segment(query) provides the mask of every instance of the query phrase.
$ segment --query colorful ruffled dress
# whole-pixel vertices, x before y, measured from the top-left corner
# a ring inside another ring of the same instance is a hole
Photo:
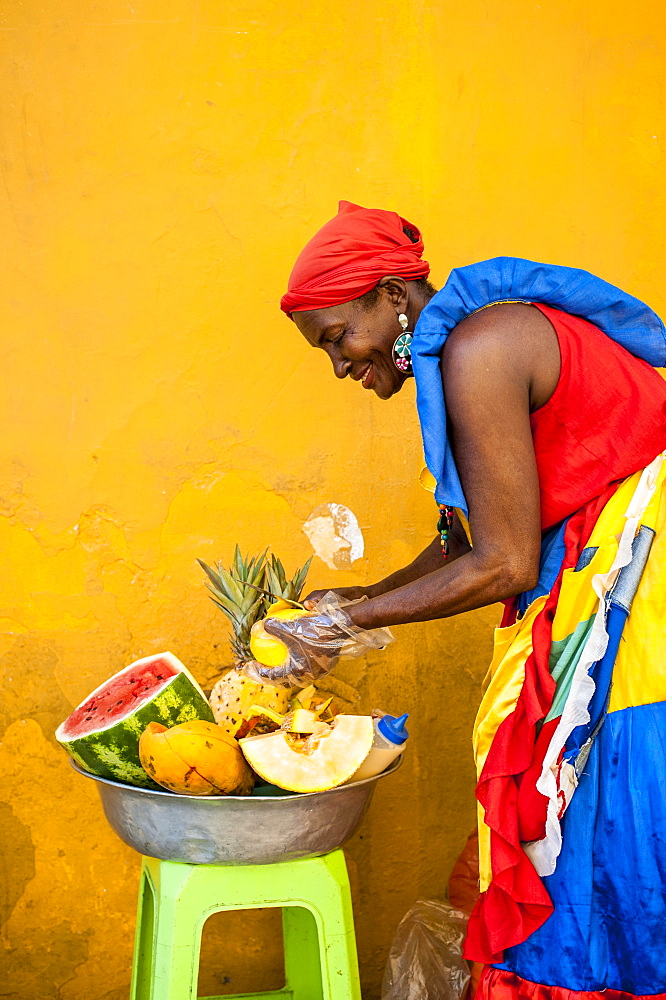
[[[464,314],[505,299],[533,302],[552,323],[560,345],[561,374],[553,397],[530,417],[540,482],[543,537],[539,583],[533,591],[507,602],[474,731],[478,781],[481,898],[469,922],[466,957],[486,964],[476,1000],[541,996],[545,998],[666,996],[666,489],[666,383],[653,365],[666,363],[666,344],[661,323],[648,307],[582,271],[568,285],[578,297],[586,283],[591,291],[571,305],[565,280],[557,288],[536,289],[525,280],[508,286],[494,261],[485,263],[487,282],[471,284],[477,301],[462,303]],[[446,420],[436,348],[462,316],[452,317],[450,284],[424,309],[412,346],[427,464],[437,483],[436,499],[467,511],[446,437]],[[542,268],[541,274],[568,271],[517,260],[513,269]],[[597,302],[595,325],[580,317],[586,303]],[[434,452],[430,446],[439,420],[440,439]]]

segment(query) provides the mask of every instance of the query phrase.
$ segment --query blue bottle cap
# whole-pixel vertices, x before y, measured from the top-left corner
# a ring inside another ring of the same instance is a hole
[[[404,724],[410,715],[405,714],[397,718],[387,715],[380,718],[377,724],[378,731],[389,741],[396,745],[400,745],[407,741],[409,734]]]

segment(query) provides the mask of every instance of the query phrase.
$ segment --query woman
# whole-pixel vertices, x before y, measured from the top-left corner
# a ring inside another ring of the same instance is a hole
[[[315,679],[333,667],[342,642],[358,630],[437,619],[504,600],[505,614],[473,736],[479,777],[481,896],[469,924],[465,955],[486,965],[479,987],[481,998],[534,996],[666,995],[666,656],[664,564],[666,505],[661,452],[666,446],[666,385],[652,365],[666,363],[664,327],[648,307],[585,272],[502,258],[456,271],[439,293],[430,285],[419,231],[394,213],[368,210],[343,202],[338,215],[320,230],[298,258],[281,305],[310,344],[327,352],[337,378],[350,377],[388,401],[414,372],[430,483],[439,504],[438,536],[414,562],[374,586],[337,592],[367,600],[330,614],[266,626],[290,648],[289,665],[262,674],[274,682]]]

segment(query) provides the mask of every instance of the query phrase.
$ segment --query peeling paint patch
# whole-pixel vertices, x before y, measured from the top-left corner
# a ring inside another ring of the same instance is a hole
[[[316,553],[330,569],[349,569],[352,563],[364,555],[364,539],[356,517],[350,509],[343,505],[335,503],[319,505],[310,515],[304,524],[303,529]]]

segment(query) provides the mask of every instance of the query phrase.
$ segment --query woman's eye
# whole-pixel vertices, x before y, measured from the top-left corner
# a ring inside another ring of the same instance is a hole
[[[347,330],[344,330],[337,338],[333,339],[326,339],[326,343],[332,346],[339,345],[341,343],[348,332]]]

